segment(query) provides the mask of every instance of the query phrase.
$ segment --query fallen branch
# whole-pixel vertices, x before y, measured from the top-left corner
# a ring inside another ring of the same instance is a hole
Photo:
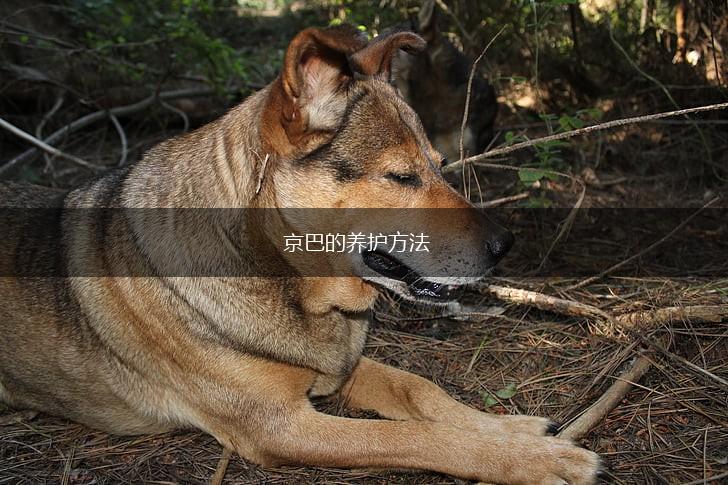
[[[615,316],[615,320],[620,327],[631,330],[648,330],[656,327],[662,324],[681,321],[687,321],[701,323],[719,323],[728,318],[728,305],[698,305],[700,306],[677,307],[667,307],[654,310],[638,311]]]
[[[76,120],[56,131],[41,141],[47,144],[54,143],[69,134],[111,116],[121,117],[141,111],[153,104],[157,99],[166,100],[188,97],[206,96],[215,93],[214,88],[197,88],[193,89],[184,89],[162,92],[158,94],[154,94],[138,102],[128,105],[118,107],[107,110],[100,110],[84,116]],[[37,148],[31,148],[1,166],[0,167],[0,176],[11,169],[32,158],[37,152]]]
[[[51,146],[3,119],[4,118],[0,118],[0,127],[4,128],[13,134],[27,141],[42,150],[50,154],[63,158],[90,169],[97,170],[101,169],[102,167],[93,164],[75,156],[64,152],[56,148]]]
[[[222,455],[219,461],[215,472],[209,483],[212,485],[221,485],[226,473],[229,463],[232,452],[229,448],[223,447]]]
[[[477,289],[481,294],[492,296],[510,303],[533,306],[540,309],[569,316],[588,318],[599,318],[614,324],[619,330],[650,329],[662,324],[677,321],[706,322],[720,322],[728,318],[728,305],[707,305],[683,307],[669,307],[655,310],[631,312],[614,317],[596,307],[582,303],[555,297],[532,291],[494,285],[487,285]],[[574,421],[559,433],[560,437],[576,440],[584,436],[602,420],[621,400],[650,368],[651,362],[643,356],[637,359],[605,392],[601,397]],[[709,378],[722,389],[728,389],[728,381],[668,351],[655,342],[646,341],[670,359],[676,360],[700,376]]]
[[[649,369],[652,363],[645,357],[641,356],[635,360],[631,366],[617,378],[615,382],[610,386],[604,394],[576,419],[560,432],[557,436],[562,438],[576,440],[583,437],[609,414],[632,388]]]
[[[651,364],[647,358],[643,356],[637,359],[599,399],[574,421],[561,431],[558,436],[575,440],[584,436],[608,415],[611,410],[615,407],[649,369]],[[716,305],[714,306],[672,307],[646,312],[634,312],[617,316],[615,320],[618,325],[626,325],[628,329],[637,326],[641,328],[655,327],[660,324],[678,320],[682,321],[703,322],[719,322],[728,317],[728,305]],[[669,351],[658,343],[638,335],[641,341],[656,349],[668,358],[675,361],[689,369],[699,376],[710,379],[722,390],[728,390],[728,381]]]
[[[649,121],[657,119],[728,108],[728,103],[715,104],[685,109],[628,118],[621,119],[594,125],[527,141],[504,147],[498,148],[455,162],[443,167],[442,172],[447,173],[452,172],[458,169],[464,164],[468,164],[505,154],[543,143],[558,140],[564,139],[610,128]]]
[[[596,307],[582,303],[547,295],[529,290],[493,285],[486,285],[477,289],[481,294],[493,296],[501,300],[512,303],[533,306],[539,309],[570,316],[589,318],[594,318],[611,321],[612,317],[603,311]]]
[[[728,305],[701,305],[682,307],[669,307],[652,310],[638,311],[613,316],[595,306],[556,297],[533,291],[496,285],[484,285],[476,288],[481,295],[492,296],[504,302],[535,307],[539,309],[567,316],[601,319],[612,322],[620,329],[627,330],[646,330],[653,329],[660,325],[677,321],[699,323],[720,323],[728,318]]]

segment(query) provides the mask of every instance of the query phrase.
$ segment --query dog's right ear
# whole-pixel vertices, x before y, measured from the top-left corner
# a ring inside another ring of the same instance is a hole
[[[367,38],[352,25],[341,25],[324,29],[310,28],[299,33],[290,43],[285,54],[281,79],[284,95],[282,110],[284,127],[291,141],[308,133],[331,131],[336,128],[346,107],[346,97],[341,92],[341,87],[352,79],[353,75],[348,65],[347,56],[365,46],[367,42]]]
[[[435,5],[435,0],[424,0],[421,6],[418,15],[418,33],[430,44],[434,44],[439,37],[439,31],[437,23],[437,13]]]

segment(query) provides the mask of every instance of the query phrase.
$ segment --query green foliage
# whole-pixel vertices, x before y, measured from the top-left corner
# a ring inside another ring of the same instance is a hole
[[[510,399],[517,394],[517,384],[513,383],[508,383],[504,388],[497,391],[493,394],[487,393],[482,393],[481,396],[483,400],[485,407],[488,408],[493,406],[497,404],[501,401]]]
[[[203,0],[152,0],[141,2],[130,0],[71,0],[70,5],[75,13],[72,18],[77,28],[83,31],[82,38],[88,48],[103,56],[112,56],[124,62],[113,63],[117,73],[138,81],[163,78],[174,74],[201,73],[214,84],[220,85],[234,78],[246,79],[246,67],[237,52],[222,38],[214,33],[222,9],[231,2]]]
[[[309,7],[317,6],[329,10],[330,22],[333,25],[345,22],[353,24],[371,35],[378,33],[382,30],[400,24],[404,21],[418,9],[421,2],[417,0],[404,0],[375,2],[360,0],[318,0],[306,2]]]
[[[568,169],[561,150],[570,145],[566,140],[552,140],[533,145],[536,152],[535,161],[520,169],[518,173],[520,183],[524,186],[529,186],[543,179],[555,180],[558,176],[553,172]],[[558,116],[551,114],[541,115],[540,118],[550,126],[556,125],[556,129],[550,133],[561,133],[583,128],[587,123],[601,119],[603,113],[597,109],[591,108],[577,111],[574,115],[565,114]],[[510,131],[505,134],[506,146],[526,140],[524,137],[516,135]]]
[[[562,149],[569,147],[569,142],[562,140],[552,140],[539,143],[533,146],[536,152],[534,161],[518,170],[519,185],[523,188],[530,187],[544,179],[555,180],[559,177],[556,171],[568,170],[568,165],[563,158]],[[541,115],[540,117],[550,128],[556,124],[556,130],[550,130],[551,134],[567,132],[582,128],[589,122],[600,120],[603,114],[600,110],[592,108],[577,111],[574,115],[565,114],[558,116],[551,114]],[[521,205],[533,208],[551,207],[552,202],[544,197],[531,197]],[[510,131],[505,134],[506,145],[511,145],[519,142],[526,141],[525,137],[516,135]]]

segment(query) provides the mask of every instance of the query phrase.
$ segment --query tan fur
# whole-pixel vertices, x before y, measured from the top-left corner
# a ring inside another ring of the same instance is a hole
[[[368,328],[367,310],[376,299],[377,289],[360,278],[86,277],[65,278],[0,278],[0,397],[13,406],[39,409],[118,434],[152,433],[185,426],[204,430],[245,458],[264,465],[291,463],[325,466],[426,469],[489,482],[521,484],[592,483],[599,464],[596,455],[557,438],[545,436],[548,420],[534,417],[489,415],[461,405],[428,380],[361,358]],[[60,198],[37,188],[3,187],[0,193],[5,206],[124,207],[436,207],[467,208],[470,204],[444,183],[437,169],[440,157],[427,140],[418,119],[388,83],[391,55],[398,47],[421,48],[421,41],[409,34],[380,39],[368,46],[351,28],[304,31],[291,42],[281,77],[218,120],[193,132],[157,145],[135,166],[111,173]],[[65,234],[60,256],[71,269],[84,256],[110,268],[124,262],[115,255],[133,255],[156,239],[172,238],[175,232],[144,233],[142,228],[114,219],[107,227],[135,237],[113,239],[113,249],[82,235]],[[459,220],[429,221],[452,230],[464,243],[465,259],[477,260],[489,236],[473,215]],[[352,408],[372,409],[387,419],[359,420],[324,415],[314,410],[308,398],[339,393]],[[230,251],[214,227],[202,227],[196,240],[179,244],[178,250]],[[5,237],[2,257],[23,254],[29,241]],[[391,181],[390,172],[417,174],[421,183],[415,187]],[[361,71],[349,70],[350,54]]]

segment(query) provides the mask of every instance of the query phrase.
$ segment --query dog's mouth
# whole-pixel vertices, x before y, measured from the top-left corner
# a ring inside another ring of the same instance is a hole
[[[362,253],[362,257],[363,261],[366,266],[385,278],[391,280],[395,280],[404,284],[411,295],[417,299],[448,300],[454,299],[460,292],[460,287],[457,285],[451,285],[425,279],[416,271],[388,253],[375,250],[373,251],[366,251]],[[377,285],[378,281],[375,279],[369,280]]]

